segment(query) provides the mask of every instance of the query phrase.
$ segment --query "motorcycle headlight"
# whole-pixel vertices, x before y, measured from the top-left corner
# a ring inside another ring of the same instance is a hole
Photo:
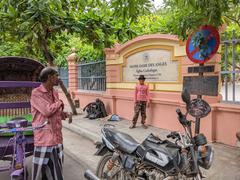
[[[205,169],[209,169],[211,167],[213,160],[214,155],[214,151],[212,147],[212,146],[207,145],[205,146],[199,146],[198,149],[198,163],[201,167]]]

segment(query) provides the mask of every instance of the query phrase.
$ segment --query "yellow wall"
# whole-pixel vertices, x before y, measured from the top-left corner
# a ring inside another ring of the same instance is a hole
[[[181,61],[182,58],[182,57],[186,56],[186,54],[185,50],[186,46],[184,44],[183,46],[179,44],[179,41],[168,40],[162,39],[158,39],[154,40],[153,39],[149,40],[145,40],[134,43],[128,47],[126,48],[117,55],[115,60],[107,60],[106,65],[121,65],[121,77],[124,77],[123,76],[123,68],[127,57],[135,53],[146,50],[153,49],[159,49],[170,50],[172,53],[172,60],[177,60]],[[179,64],[179,78],[178,82],[168,82],[152,83],[148,83],[151,91],[181,91],[182,89],[182,83],[181,62]],[[110,89],[134,89],[136,84],[136,82],[130,83],[123,82],[119,83],[107,83],[107,88]],[[122,78],[121,79],[122,82]]]

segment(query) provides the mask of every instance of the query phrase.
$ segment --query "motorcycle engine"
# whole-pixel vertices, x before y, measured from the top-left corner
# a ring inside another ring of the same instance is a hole
[[[175,144],[167,140],[163,141],[152,134],[150,134],[137,149],[137,154],[142,158],[143,162],[158,168],[163,172],[167,172],[171,174],[173,173],[174,174],[176,170],[175,165],[180,166],[182,160],[181,156],[180,151],[181,148]]]
[[[131,172],[135,172],[137,160],[135,157],[127,155],[124,155],[123,158],[123,165],[124,169]]]
[[[165,176],[163,173],[157,170],[152,168],[153,167],[145,167],[145,168],[140,171],[139,170],[138,178],[141,179],[163,179]]]
[[[154,167],[150,165],[144,165],[139,162],[139,159],[136,158],[132,156],[128,155],[124,155],[122,158],[123,162],[123,164],[122,164],[125,171],[126,172],[128,172],[134,176],[130,176],[132,177],[139,177],[136,179],[141,180],[150,179],[159,180],[163,179],[167,176],[165,174]]]

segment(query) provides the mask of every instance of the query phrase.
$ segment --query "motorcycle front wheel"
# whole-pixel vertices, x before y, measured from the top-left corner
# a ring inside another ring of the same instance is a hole
[[[112,157],[113,154],[109,152],[110,153],[105,154],[100,160],[97,167],[96,174],[100,179],[108,179],[110,178],[112,180],[132,180],[132,178],[129,174],[125,173],[123,169],[122,168],[121,163],[121,159],[119,158],[116,160],[111,170],[108,170],[108,167],[109,161]]]

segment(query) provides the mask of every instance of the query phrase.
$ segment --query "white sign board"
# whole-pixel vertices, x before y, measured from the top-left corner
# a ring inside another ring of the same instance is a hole
[[[134,82],[138,79],[139,75],[143,75],[146,77],[146,81],[151,82],[177,82],[179,78],[179,61],[172,61],[172,55],[171,51],[158,49],[160,50],[147,50],[136,53],[126,58],[126,65],[123,69],[123,81],[126,82]]]

